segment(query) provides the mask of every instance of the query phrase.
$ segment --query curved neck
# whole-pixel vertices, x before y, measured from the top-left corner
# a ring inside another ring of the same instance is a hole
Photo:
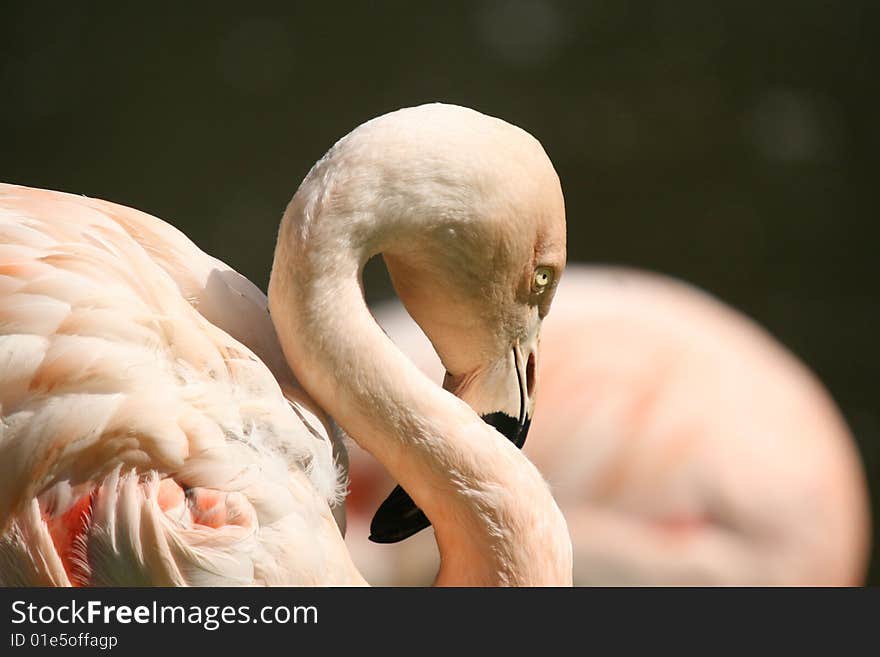
[[[380,216],[324,215],[306,200],[302,187],[288,208],[281,226],[269,289],[270,310],[286,357],[302,385],[357,443],[376,457],[406,490],[433,523],[442,563],[436,583],[450,585],[487,585],[510,584],[562,585],[571,583],[571,548],[565,522],[540,474],[513,445],[485,423],[466,404],[427,379],[392,343],[371,317],[362,294],[360,275],[365,261],[376,251],[383,229]]]

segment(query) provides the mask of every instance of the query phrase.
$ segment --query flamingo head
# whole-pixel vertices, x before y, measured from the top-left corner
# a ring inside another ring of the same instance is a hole
[[[345,153],[355,153],[359,162],[368,161],[371,175],[381,180],[368,189],[382,191],[379,199],[363,194],[362,203],[378,207],[387,229],[377,236],[373,251],[382,253],[398,296],[432,343],[446,370],[443,387],[469,404],[476,413],[521,449],[525,441],[534,409],[540,329],[565,264],[565,212],[559,179],[541,144],[522,129],[466,108],[436,104],[401,110],[368,122],[346,138]],[[397,542],[431,524],[400,486],[378,509],[371,527],[371,541]],[[347,167],[348,175],[357,177],[357,168]]]

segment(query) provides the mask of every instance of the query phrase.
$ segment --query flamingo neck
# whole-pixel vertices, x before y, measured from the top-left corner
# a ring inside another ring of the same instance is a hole
[[[301,384],[356,442],[379,460],[433,522],[442,564],[436,581],[438,585],[571,584],[571,548],[565,523],[540,474],[513,445],[485,423],[465,403],[430,381],[397,349],[372,318],[363,298],[360,277],[364,263],[377,249],[384,228],[379,217],[323,216],[300,190],[288,208],[281,226],[269,288],[269,307],[286,357]]]

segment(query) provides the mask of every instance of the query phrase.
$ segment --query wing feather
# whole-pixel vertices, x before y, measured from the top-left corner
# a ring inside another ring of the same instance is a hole
[[[271,580],[279,573],[312,572],[317,566],[301,558],[279,570],[284,551],[267,545],[285,535],[281,528],[303,523],[323,532],[327,507],[341,499],[340,474],[334,459],[327,419],[300,388],[281,354],[262,293],[234,271],[198,250],[183,234],[155,218],[120,206],[60,193],[0,184],[0,556],[0,570],[19,557],[15,547],[27,539],[45,546],[39,513],[60,513],[59,505],[83,486],[97,487],[89,545],[73,546],[92,583],[240,583]],[[228,527],[208,531],[179,524],[160,508],[156,495],[159,480],[171,476],[184,487],[206,486],[243,495],[240,506],[253,516],[260,530],[244,537]],[[48,557],[24,579],[64,584],[63,570]],[[34,519],[36,499],[44,500]]]

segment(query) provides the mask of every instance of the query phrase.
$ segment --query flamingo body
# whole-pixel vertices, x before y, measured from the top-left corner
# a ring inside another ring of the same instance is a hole
[[[563,585],[571,583],[571,545],[564,520],[540,474],[520,451],[534,406],[534,365],[540,328],[565,262],[565,211],[558,177],[539,142],[517,127],[466,108],[435,104],[396,111],[363,124],[337,142],[306,176],[283,215],[267,297],[223,263],[206,255],[169,224],[134,210],[83,197],[10,185],[0,185],[0,585],[363,585],[342,538],[345,453],[330,419],[383,462],[401,486],[398,494],[377,511],[373,537],[392,542],[434,524],[442,560],[436,583],[462,585]],[[360,277],[365,262],[382,252],[413,315],[435,340],[451,374],[442,388],[424,377],[380,331],[364,303]]]
[[[0,547],[0,576],[5,584],[162,584],[327,583],[337,572],[332,538],[338,535],[326,510],[342,494],[327,431],[283,359],[262,292],[228,267],[203,253],[182,234],[154,217],[114,204],[56,192],[2,184],[0,191],[0,399],[3,417],[0,470],[0,526],[5,530]],[[191,499],[217,490],[229,493],[221,508],[229,521],[206,523],[197,505],[162,499],[163,488],[169,493],[185,490]],[[90,546],[65,529],[70,523],[52,522],[74,512],[89,523]],[[315,549],[313,538],[330,535],[322,549]],[[283,558],[289,549],[298,553],[296,561]]]

